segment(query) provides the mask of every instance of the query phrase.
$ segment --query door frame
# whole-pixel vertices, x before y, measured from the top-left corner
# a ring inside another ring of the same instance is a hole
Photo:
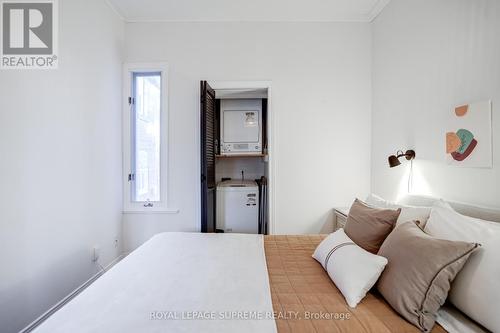
[[[276,162],[274,149],[276,140],[275,139],[276,136],[275,117],[272,106],[272,81],[234,81],[212,80],[206,80],[208,83],[215,91],[225,89],[267,89],[268,96],[267,99],[267,118],[268,158],[268,174],[269,172],[268,182],[268,234],[275,234],[276,226],[276,211],[275,176]],[[201,221],[201,182],[199,188],[199,212],[198,221]],[[198,222],[198,228],[201,232],[201,224]],[[202,161],[200,160],[200,166]]]

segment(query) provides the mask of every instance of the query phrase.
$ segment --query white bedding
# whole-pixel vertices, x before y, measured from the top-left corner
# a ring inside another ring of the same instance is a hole
[[[180,233],[164,233],[155,236],[115,266],[36,329],[35,333],[80,332],[218,332],[276,332],[276,325],[272,315],[272,305],[262,235]],[[210,319],[199,319],[201,315]]]
[[[446,304],[438,311],[436,321],[438,323],[449,333],[487,333],[487,331],[479,326],[469,318],[465,316],[462,312],[452,306]]]

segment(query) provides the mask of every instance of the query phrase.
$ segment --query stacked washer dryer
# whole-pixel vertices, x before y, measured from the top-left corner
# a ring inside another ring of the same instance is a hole
[[[227,91],[215,96],[227,95],[217,100],[216,109],[216,124],[217,132],[215,142],[219,143],[216,155],[216,178],[219,182],[216,191],[216,228],[218,232],[259,234],[265,232],[265,223],[267,215],[267,205],[262,205],[262,200],[267,198],[267,189],[261,179],[267,174],[267,100],[261,91],[248,92],[248,91],[232,92]],[[245,180],[245,173],[254,180]],[[254,97],[259,94],[263,97]],[[240,96],[235,98],[235,94]]]

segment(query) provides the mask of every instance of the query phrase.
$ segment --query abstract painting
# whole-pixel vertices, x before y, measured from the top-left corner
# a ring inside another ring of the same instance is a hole
[[[446,146],[447,160],[448,164],[466,167],[492,168],[492,122],[491,101],[482,101],[484,102],[473,103],[456,107],[452,114],[450,121],[450,125],[446,134]]]

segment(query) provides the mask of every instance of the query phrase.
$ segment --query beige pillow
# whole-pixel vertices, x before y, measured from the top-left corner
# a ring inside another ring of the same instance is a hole
[[[400,314],[410,322],[425,332],[431,331],[434,325],[437,312],[447,298],[451,283],[455,277],[462,268],[471,254],[480,245],[473,243],[436,239],[426,234],[413,222],[407,222],[397,227],[387,238],[380,249],[379,255],[388,258],[388,263],[378,282],[377,288],[390,305]]]
[[[344,230],[348,237],[354,241],[359,246],[369,252],[376,254],[387,236],[391,232],[395,225],[401,211],[401,209],[394,210],[388,209],[383,209],[371,207],[358,199],[356,199],[350,209]]]

